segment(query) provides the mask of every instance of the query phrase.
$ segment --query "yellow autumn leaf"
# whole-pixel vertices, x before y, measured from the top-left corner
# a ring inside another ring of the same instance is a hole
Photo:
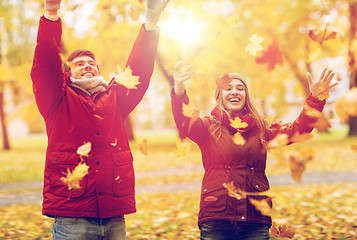
[[[189,122],[188,131],[189,133],[193,124],[199,117],[199,110],[197,108],[190,104],[183,104],[182,108],[182,112],[184,116],[189,118]]]
[[[239,117],[235,117],[232,121],[230,118],[230,126],[238,130],[239,129],[245,128],[249,125],[245,122],[242,122],[242,121]]]
[[[268,199],[258,200],[254,200],[256,199],[249,198],[250,203],[256,208],[256,210],[260,211],[262,215],[269,216],[271,216],[272,212],[272,209],[268,202]]]
[[[146,156],[148,156],[147,140],[145,139],[143,139],[139,147],[140,151],[140,152]]]
[[[252,55],[256,56],[257,52],[261,51],[263,48],[261,44],[262,43],[264,39],[256,34],[253,34],[249,39],[250,42],[247,45],[245,50]]]
[[[357,144],[353,144],[349,147],[354,151],[357,152]]]
[[[64,54],[60,53],[59,54],[63,64],[67,65],[70,69],[74,69],[76,67],[74,63],[72,62],[67,61],[67,58]]]
[[[229,26],[233,28],[233,27],[237,27],[239,22],[239,20],[237,16],[233,15],[234,16],[231,16],[226,20]]]
[[[75,189],[80,189],[80,182],[88,173],[89,166],[86,165],[86,163],[79,163],[72,172],[68,169],[67,168],[67,173],[66,177],[62,177],[61,180],[64,183],[68,185],[68,189],[70,190]]]
[[[188,141],[183,140],[179,139],[177,139],[176,143],[176,147],[175,152],[178,157],[182,157],[186,155],[191,149],[191,143]]]
[[[245,144],[245,140],[243,136],[238,132],[234,134],[233,138],[233,142],[237,145],[243,145]]]
[[[128,89],[137,89],[137,85],[140,84],[139,77],[140,76],[136,76],[132,75],[132,70],[128,66],[123,72],[119,66],[117,66],[118,70],[118,72],[114,77],[115,81],[119,84],[122,85]]]
[[[91,150],[91,142],[88,142],[84,144],[77,149],[77,154],[81,155],[79,156],[84,156],[88,157],[88,155]]]

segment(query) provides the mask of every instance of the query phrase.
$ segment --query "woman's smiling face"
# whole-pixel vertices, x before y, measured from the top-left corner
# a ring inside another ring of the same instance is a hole
[[[233,79],[229,84],[227,89],[226,90],[222,90],[222,96],[223,104],[224,108],[228,111],[230,115],[233,115],[241,112],[243,109],[245,105],[246,99],[246,88],[244,84],[241,80],[237,79]]]

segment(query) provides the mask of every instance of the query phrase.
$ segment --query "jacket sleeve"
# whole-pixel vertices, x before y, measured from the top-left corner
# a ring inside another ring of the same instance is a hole
[[[126,67],[130,67],[134,76],[139,76],[140,84],[137,85],[137,89],[131,89],[129,90],[123,86],[119,85],[119,103],[123,117],[125,118],[139,103],[142,99],[145,93],[149,86],[150,79],[153,72],[157,49],[158,45],[159,33],[158,31],[153,31],[151,32],[145,31],[144,27],[142,26],[136,39],[127,61]]]
[[[175,95],[174,91],[172,88],[171,95],[171,101],[173,114],[176,125],[179,131],[196,143],[200,146],[207,138],[209,133],[208,128],[209,127],[205,126],[204,121],[200,118],[199,118],[192,123],[191,124],[191,119],[183,115],[182,106],[189,103],[189,99],[186,93],[183,95]]]
[[[39,26],[37,36],[37,44],[36,44],[31,72],[31,77],[33,84],[33,89],[35,97],[39,110],[43,117],[46,117],[55,107],[60,102],[62,95],[63,79],[62,62],[59,54],[60,52],[61,44],[62,24],[60,19],[56,21],[51,21],[42,16],[39,22]]]
[[[289,139],[289,144],[294,143],[290,139],[297,134],[302,134],[311,133],[317,120],[317,118],[313,116],[309,116],[308,110],[304,107],[295,121],[291,123],[281,124],[276,124],[271,127],[268,131],[267,137],[269,142],[271,140],[280,134],[287,134]],[[310,96],[306,100],[304,104],[311,108],[313,108],[322,113],[326,101],[321,101],[314,97],[310,93]]]

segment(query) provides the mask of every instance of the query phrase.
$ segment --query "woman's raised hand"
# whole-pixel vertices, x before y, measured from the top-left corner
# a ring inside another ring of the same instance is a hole
[[[185,82],[191,78],[193,74],[192,65],[185,64],[183,61],[179,61],[176,66],[175,69],[173,76],[174,78],[174,86],[175,94],[177,95],[181,95],[185,93]]]
[[[334,77],[335,73],[334,74],[332,69],[328,70],[328,68],[324,68],[319,78],[315,81],[314,81],[310,72],[308,72],[306,76],[308,81],[310,91],[314,97],[320,99],[318,100],[323,100],[328,98],[329,94],[329,90],[338,84],[339,83],[330,84],[333,77]]]

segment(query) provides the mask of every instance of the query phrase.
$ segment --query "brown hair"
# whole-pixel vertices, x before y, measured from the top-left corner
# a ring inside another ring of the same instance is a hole
[[[72,52],[67,59],[67,62],[71,62],[74,59],[80,56],[88,56],[92,58],[92,59],[96,61],[94,53],[88,50],[84,49],[79,49]],[[70,67],[66,64],[64,64],[63,67],[64,72],[68,72],[71,75]],[[99,66],[98,69],[99,71]]]
[[[249,94],[248,87],[245,81],[242,76],[236,73],[229,73],[228,75],[229,79],[237,79],[241,81],[244,85],[245,87],[246,97],[245,104],[243,108],[243,109],[247,115],[248,114],[252,116],[258,128],[258,129],[260,136],[261,141],[263,146],[266,146],[266,142],[265,131],[267,127],[267,123],[266,122],[262,115],[260,115],[260,114],[252,100]],[[222,117],[224,112],[229,115],[229,114],[223,106],[222,89],[217,86],[215,92],[216,106],[222,111],[220,115]],[[219,119],[220,122],[222,122],[222,119]],[[222,77],[221,75],[219,78]]]

